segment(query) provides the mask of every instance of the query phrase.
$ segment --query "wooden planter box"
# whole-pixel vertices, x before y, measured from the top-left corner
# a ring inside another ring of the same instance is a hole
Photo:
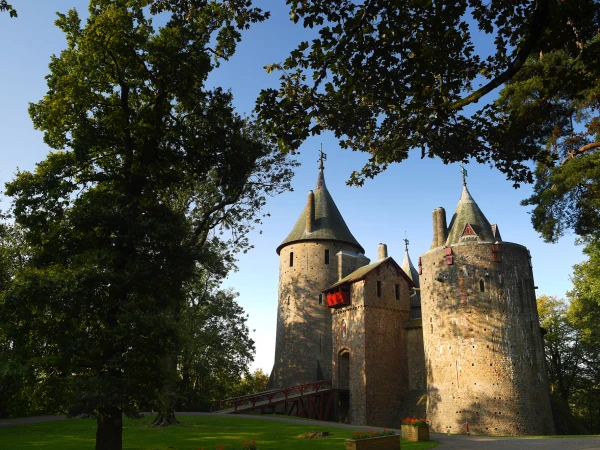
[[[400,435],[390,435],[388,436],[376,437],[357,440],[345,440],[346,450],[396,450],[400,449]]]
[[[429,426],[423,427],[416,427],[408,425],[402,425],[401,428],[402,434],[402,438],[406,440],[413,441],[429,441]]]

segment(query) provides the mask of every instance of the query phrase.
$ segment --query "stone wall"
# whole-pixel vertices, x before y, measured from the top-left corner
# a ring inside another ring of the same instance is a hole
[[[351,423],[384,426],[391,426],[395,409],[401,401],[407,390],[408,381],[405,334],[404,325],[409,321],[410,311],[410,295],[407,281],[397,273],[395,266],[391,262],[383,264],[368,274],[365,279],[351,284],[351,305],[333,311],[333,339],[334,381],[340,378],[336,370],[339,364],[340,354],[347,350],[350,356],[350,396],[349,419]],[[377,281],[381,283],[381,296],[377,295]],[[396,300],[396,283],[399,288],[399,300]],[[343,322],[346,322],[346,337],[343,332]]]
[[[331,379],[331,315],[322,290],[338,281],[338,262],[336,256],[339,251],[356,252],[356,247],[350,244],[332,241],[303,241],[283,247],[280,252],[279,288],[275,356],[271,387],[284,387],[300,383],[314,381],[321,379]],[[329,264],[325,263],[325,250],[329,250]],[[290,266],[290,260],[293,252],[293,265]]]
[[[444,247],[434,248],[422,256],[421,294],[422,298],[423,331],[428,388],[427,417],[434,432],[463,433],[465,420],[469,422],[471,432],[478,434],[509,435],[531,435],[554,434],[542,338],[539,325],[531,264],[528,250],[520,245],[500,241],[495,262],[490,243],[469,242],[452,246],[452,264],[447,264]]]

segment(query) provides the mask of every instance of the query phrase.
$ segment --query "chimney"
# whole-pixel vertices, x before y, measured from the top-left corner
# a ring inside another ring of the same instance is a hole
[[[314,193],[311,189],[308,194],[307,207],[308,211],[306,217],[306,232],[310,234],[313,230],[315,219]]]
[[[446,217],[445,208],[439,207],[433,211],[433,240],[431,248],[435,248],[440,247],[444,245],[447,239],[447,232]]]
[[[338,280],[342,279],[359,268],[369,264],[370,260],[362,254],[345,251],[341,251],[337,253],[338,265]]]
[[[382,260],[388,257],[387,246],[386,244],[380,243],[379,242],[378,249],[378,260]]]

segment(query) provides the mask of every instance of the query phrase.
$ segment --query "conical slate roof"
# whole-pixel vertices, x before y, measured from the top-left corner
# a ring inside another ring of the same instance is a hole
[[[292,230],[276,250],[278,255],[283,247],[290,244],[301,241],[330,240],[345,242],[354,245],[363,254],[364,250],[354,237],[350,231],[326,187],[322,166],[319,170],[318,182],[314,194],[315,221],[312,232],[306,232],[306,217],[308,213],[308,204],[304,208]]]
[[[484,215],[470,194],[464,183],[462,194],[449,226],[448,237],[445,244],[447,246],[459,243],[463,233],[470,234],[467,227],[467,233],[465,229],[468,224],[474,233],[473,238],[480,242],[494,242],[495,240],[490,223]]]
[[[403,262],[401,266],[402,269],[414,283],[416,288],[420,287],[419,278],[418,273],[413,264],[411,260],[407,249],[406,249],[404,258]]]

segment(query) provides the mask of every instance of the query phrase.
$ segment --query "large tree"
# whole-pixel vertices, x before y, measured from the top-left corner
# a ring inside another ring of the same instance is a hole
[[[76,9],[60,15],[56,23],[66,35],[68,47],[51,60],[47,95],[29,108],[33,122],[53,151],[31,172],[20,172],[5,188],[12,201],[12,214],[27,247],[27,260],[0,292],[0,321],[7,348],[18,349],[21,360],[34,367],[39,385],[46,388],[46,402],[74,414],[85,413],[97,416],[96,449],[121,449],[122,414],[135,414],[140,406],[152,403],[169,388],[182,344],[180,317],[189,298],[188,286],[203,266],[207,271],[222,264],[214,257],[248,247],[247,232],[258,221],[267,197],[288,188],[292,170],[287,159],[267,145],[255,125],[234,113],[229,92],[204,87],[208,75],[220,62],[233,54],[242,29],[267,16],[244,0],[201,1],[91,0],[87,22],[83,26]],[[151,13],[158,13],[163,26],[154,29]]]
[[[287,0],[293,21],[318,31],[315,40],[301,42],[284,62],[268,65],[267,70],[281,73],[281,88],[263,90],[257,105],[261,119],[283,149],[296,149],[309,135],[332,129],[343,147],[370,153],[370,159],[363,169],[352,174],[350,181],[358,185],[386,168],[390,163],[404,161],[412,149],[420,149],[422,157],[437,157],[446,163],[471,159],[495,165],[516,184],[534,179],[528,160],[548,162],[559,158],[550,145],[557,133],[562,137],[572,131],[570,124],[583,118],[590,129],[597,125],[598,105],[600,1],[594,0],[504,0],[489,2],[474,0],[443,1],[365,0]],[[570,152],[577,154],[600,144],[596,132],[565,143]],[[507,89],[498,97],[498,88],[505,88],[518,80],[518,90]],[[577,112],[593,115],[585,118]]]

